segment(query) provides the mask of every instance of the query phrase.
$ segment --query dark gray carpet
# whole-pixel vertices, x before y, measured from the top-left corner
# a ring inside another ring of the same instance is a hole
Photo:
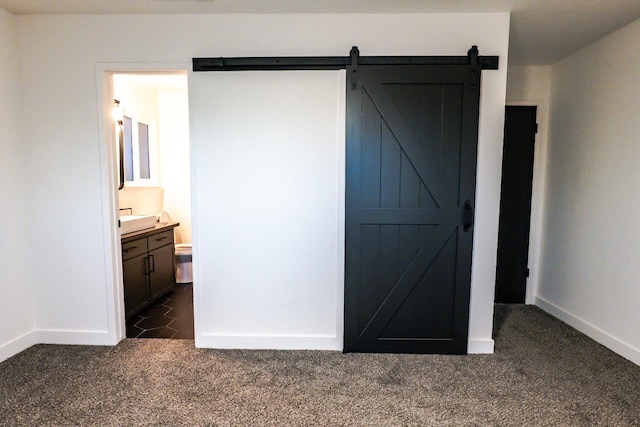
[[[535,307],[498,306],[496,312],[496,354],[490,355],[451,356],[433,355],[349,354],[315,351],[223,351],[195,349],[191,340],[127,339],[115,347],[37,345],[0,364],[0,426],[66,425],[127,426],[257,425],[442,426],[640,426],[640,367],[618,356]]]

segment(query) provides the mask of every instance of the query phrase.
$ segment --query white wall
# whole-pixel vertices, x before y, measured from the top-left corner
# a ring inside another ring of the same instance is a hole
[[[24,106],[24,149],[28,159],[23,166],[32,172],[25,183],[30,191],[25,198],[31,232],[26,242],[31,258],[39,260],[40,267],[33,272],[37,313],[36,320],[42,339],[50,342],[111,343],[118,338],[114,328],[116,312],[108,296],[112,291],[113,260],[107,251],[113,237],[105,223],[112,214],[105,199],[104,144],[96,85],[96,68],[103,64],[160,63],[187,66],[194,56],[347,55],[351,45],[358,45],[363,55],[464,55],[472,44],[477,44],[482,55],[500,55],[501,69],[483,73],[479,143],[476,218],[472,281],[470,332],[470,351],[493,351],[491,338],[500,179],[500,167],[506,80],[509,15],[501,14],[368,15],[218,15],[18,16],[18,42],[23,55],[20,68]],[[212,302],[202,299],[198,303],[205,307]],[[201,277],[201,283],[206,287],[207,278]],[[200,253],[205,259],[213,254]]]
[[[507,105],[537,106],[537,114],[538,132],[536,136],[534,158],[534,169],[532,187],[531,215],[528,262],[530,273],[527,282],[525,301],[528,305],[534,303],[540,278],[540,260],[541,256],[546,168],[548,132],[549,126],[549,109],[551,82],[551,66],[509,66],[507,80]]]
[[[636,363],[640,365],[640,312],[638,304],[640,300],[640,222],[637,217],[640,210],[640,74],[640,19],[561,61],[552,67],[551,125],[549,132],[548,175],[542,269],[537,304],[546,310]]]
[[[144,83],[139,79],[143,78],[137,75],[129,74],[117,74],[113,76],[114,98],[119,100],[125,116],[136,118],[140,120],[157,123],[159,119],[159,111],[158,90]]]
[[[131,208],[133,215],[137,215],[156,214],[161,213],[164,209],[164,190],[159,187],[125,187],[118,192],[119,209],[125,209]],[[120,211],[121,214],[128,215],[130,211]]]
[[[194,85],[198,90],[192,92],[193,119],[196,125],[194,159],[198,231],[195,242],[197,274],[194,280],[199,286],[200,304],[196,306],[197,330],[202,338],[195,341],[197,346],[223,348],[342,349],[342,300],[338,301],[344,287],[344,235],[345,71],[260,71],[252,72],[200,73],[194,76]]]
[[[25,216],[26,212],[22,197],[24,192],[23,181],[28,171],[24,166],[20,126],[21,108],[19,72],[15,17],[0,8],[0,95],[0,163],[0,219],[3,225],[2,237],[0,243],[0,361],[31,345],[36,341],[32,333],[35,324],[32,297],[32,282],[29,267],[31,258],[24,237],[27,232]]]
[[[175,228],[176,243],[192,243],[191,218],[190,162],[189,115],[189,103],[187,87],[187,76],[184,75],[184,89],[169,89],[161,90],[158,95],[159,109],[159,137],[161,181],[165,196],[163,210],[169,213],[172,220],[180,223],[179,227]]]
[[[532,101],[547,103],[550,95],[551,66],[518,66],[510,65],[507,74],[507,102]]]

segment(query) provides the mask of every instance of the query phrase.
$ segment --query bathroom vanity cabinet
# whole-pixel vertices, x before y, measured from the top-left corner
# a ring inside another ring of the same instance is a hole
[[[173,288],[175,284],[175,252],[174,229],[180,223],[171,223],[167,224],[159,224],[152,228],[122,235],[122,252],[125,310],[125,317],[128,319],[161,297]]]

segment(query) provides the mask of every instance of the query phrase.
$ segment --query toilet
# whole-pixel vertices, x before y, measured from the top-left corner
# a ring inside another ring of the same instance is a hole
[[[176,283],[180,284],[193,283],[192,272],[192,244],[175,244],[175,251],[176,277]]]

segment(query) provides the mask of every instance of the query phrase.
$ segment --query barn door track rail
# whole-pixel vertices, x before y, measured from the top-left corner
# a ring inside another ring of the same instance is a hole
[[[270,70],[336,70],[345,69],[350,66],[365,65],[470,65],[470,80],[472,86],[479,81],[480,70],[498,70],[499,56],[480,56],[477,46],[472,46],[466,56],[360,56],[358,48],[354,46],[351,50],[349,56],[303,57],[229,57],[207,58],[193,58],[193,72],[222,71],[247,71]]]

